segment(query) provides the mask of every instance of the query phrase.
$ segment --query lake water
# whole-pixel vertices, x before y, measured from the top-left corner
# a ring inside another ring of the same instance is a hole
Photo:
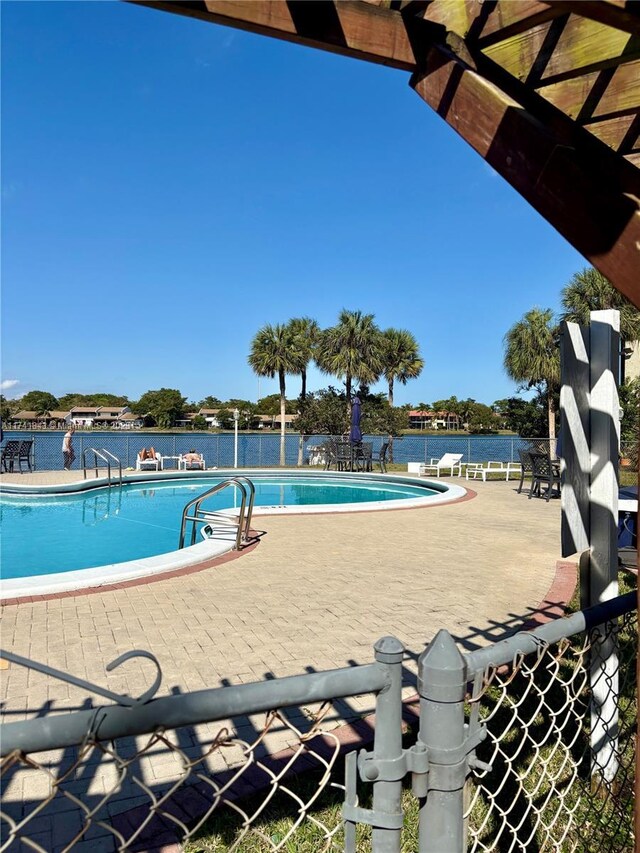
[[[176,456],[194,448],[204,455],[206,467],[234,467],[234,435],[230,433],[147,433],[140,430],[130,431],[77,431],[73,437],[76,456],[73,469],[82,470],[82,453],[85,448],[107,449],[122,461],[123,468],[134,466],[140,448],[152,446],[164,456]],[[408,435],[395,438],[393,448],[394,461],[403,464],[410,462],[427,462],[432,458],[439,458],[446,452],[463,453],[463,462],[518,461],[518,449],[529,447],[527,440],[516,436],[444,435]],[[276,432],[254,434],[238,432],[238,467],[277,467],[279,462],[280,435]],[[64,431],[56,430],[30,431],[4,431],[5,440],[34,438],[33,461],[37,470],[62,470],[63,464],[61,448]],[[293,432],[286,435],[286,464],[292,466],[297,464],[299,436]],[[306,463],[309,447],[330,440],[329,436],[314,435],[308,438],[305,444],[304,458]],[[387,436],[364,436],[362,440],[373,442],[374,461]]]

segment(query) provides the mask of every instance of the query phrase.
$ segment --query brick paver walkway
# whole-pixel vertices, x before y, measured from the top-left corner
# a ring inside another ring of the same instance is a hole
[[[463,648],[472,648],[515,629],[536,610],[552,583],[559,554],[559,501],[528,500],[525,493],[518,495],[512,482],[472,482],[476,498],[455,504],[403,511],[305,516],[263,516],[254,518],[254,527],[265,531],[258,548],[236,560],[189,575],[114,591],[6,606],[3,613],[2,647],[70,672],[119,692],[138,696],[153,679],[151,664],[134,662],[107,674],[104,665],[132,647],[151,650],[161,662],[164,678],[160,693],[189,691],[372,661],[372,645],[381,635],[394,634],[407,646],[407,683],[411,683],[417,657],[439,628],[448,628]],[[81,706],[87,695],[73,687],[12,665],[1,673],[7,721],[41,713],[46,702],[55,711]],[[8,798],[32,797],[35,792],[16,784]],[[353,712],[371,708],[369,696],[350,702]]]

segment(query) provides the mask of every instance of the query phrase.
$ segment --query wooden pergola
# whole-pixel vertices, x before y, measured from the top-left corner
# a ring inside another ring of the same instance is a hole
[[[315,0],[131,0],[143,5],[310,46],[407,71],[411,87],[596,268],[640,309],[640,0]]]

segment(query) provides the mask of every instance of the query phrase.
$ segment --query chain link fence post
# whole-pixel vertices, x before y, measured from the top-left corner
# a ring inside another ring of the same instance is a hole
[[[448,631],[440,630],[418,661],[418,689],[420,697],[420,727],[418,739],[426,746],[429,764],[427,797],[421,800],[419,823],[419,853],[462,853],[464,846],[464,789],[468,764],[466,752],[466,731],[464,721],[464,702],[466,687],[466,663]]]
[[[386,665],[389,676],[389,685],[379,694],[376,706],[376,723],[373,755],[374,760],[389,761],[396,761],[402,757],[402,663],[404,652],[404,645],[395,637],[383,637],[375,643],[375,660]],[[402,790],[402,775],[397,781],[373,781],[373,810],[376,815],[380,813],[391,816],[399,816],[400,827],[396,829],[374,827],[372,837],[374,853],[401,853],[402,812],[401,802]]]

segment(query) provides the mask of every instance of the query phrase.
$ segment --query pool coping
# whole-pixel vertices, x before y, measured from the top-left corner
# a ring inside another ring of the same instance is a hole
[[[233,551],[235,536],[230,535],[228,539],[208,539],[183,549],[144,558],[65,572],[36,575],[30,577],[1,579],[0,588],[0,605],[60,597],[81,593],[86,590],[105,591],[130,583],[147,583],[187,571],[200,570],[214,564],[217,559]],[[253,516],[326,514],[350,512],[390,511],[440,506],[465,500],[476,495],[468,489],[436,480],[419,480],[426,487],[433,485],[444,487],[440,495],[423,498],[368,502],[363,504],[321,504],[306,506],[282,506],[254,507]],[[256,478],[276,475],[289,479],[313,478],[335,480],[338,473],[341,479],[362,480],[362,473],[344,472],[268,469],[215,469],[215,471],[188,472],[138,472],[126,476],[124,484],[134,483],[165,482],[173,480],[196,479],[215,477],[252,476]],[[71,494],[109,487],[108,478],[102,477],[62,484],[40,486],[13,484],[7,489],[3,486],[0,492],[8,497],[40,498],[48,496]],[[416,486],[416,477],[366,472],[366,477]]]

